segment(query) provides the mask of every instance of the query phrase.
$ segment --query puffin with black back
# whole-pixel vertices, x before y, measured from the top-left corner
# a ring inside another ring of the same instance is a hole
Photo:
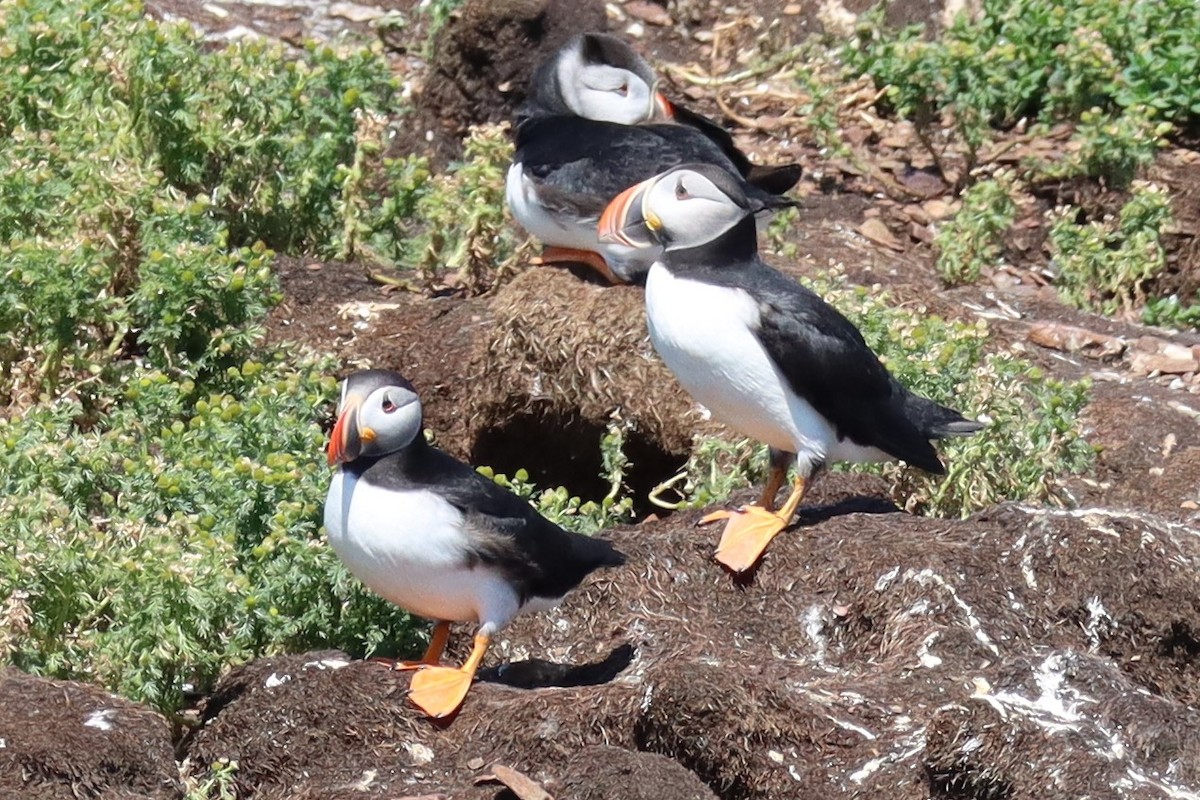
[[[678,166],[628,189],[609,204],[598,227],[601,240],[659,253],[645,282],[647,321],[653,346],[687,391],[719,421],[770,446],[771,474],[758,505],[710,514],[705,520],[728,519],[716,557],[735,572],[755,565],[772,538],[788,525],[813,478],[830,462],[898,459],[936,474],[945,470],[930,440],[972,434],[984,426],[954,410],[909,392],[888,372],[851,322],[811,291],[767,265],[758,254],[754,217],[758,201],[745,193],[737,177],[710,164]],[[798,472],[790,495],[778,512],[769,511],[792,463]]]
[[[415,669],[409,698],[435,719],[448,716],[460,707],[493,636],[521,612],[552,609],[594,569],[622,564],[625,558],[608,542],[564,530],[542,517],[525,501],[425,441],[421,403],[414,388],[401,374],[386,370],[364,370],[346,377],[328,450],[329,465],[338,467],[327,494],[324,520],[330,544],[351,572],[377,594],[410,612],[437,621],[428,650],[420,661],[397,663],[399,669]],[[461,668],[439,666],[452,621],[479,623],[472,654]]]
[[[507,176],[506,197],[515,219],[546,246],[539,263],[586,263],[611,282],[640,283],[653,260],[653,252],[596,241],[596,223],[607,202],[627,186],[684,162],[714,163],[743,176],[743,191],[759,200],[764,211],[794,205],[778,195],[791,189],[800,178],[799,166],[759,167],[752,165],[725,130],[706,118],[670,103],[657,89],[657,79],[649,65],[622,40],[603,34],[581,34],[568,42],[535,70],[524,107],[518,117],[514,159]]]

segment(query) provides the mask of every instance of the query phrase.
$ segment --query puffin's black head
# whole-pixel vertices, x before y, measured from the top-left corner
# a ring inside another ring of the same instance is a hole
[[[668,251],[696,248],[717,239],[763,208],[761,201],[748,199],[738,177],[721,167],[709,164],[685,164],[671,169],[629,188],[612,200],[601,216],[598,232],[601,241],[618,243],[638,249],[663,245]]]
[[[421,435],[423,417],[421,403],[412,384],[399,373],[391,370],[371,369],[353,373],[343,381],[336,422],[327,451],[330,466],[353,461],[358,458],[382,456],[405,448]]]
[[[657,78],[648,63],[619,38],[602,33],[585,33],[573,37],[535,70],[528,93],[526,114],[571,114],[594,120],[629,124],[668,119],[672,117],[672,107],[663,95],[656,91]]]

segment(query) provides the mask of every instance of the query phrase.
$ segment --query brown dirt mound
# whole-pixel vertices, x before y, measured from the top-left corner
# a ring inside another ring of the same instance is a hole
[[[671,476],[687,457],[695,434],[713,430],[653,351],[645,325],[643,291],[633,287],[603,287],[583,282],[567,271],[553,268],[530,268],[497,292],[491,303],[491,325],[476,345],[468,371],[474,378],[470,395],[463,398],[471,421],[472,462],[490,464],[503,471],[535,464],[534,478],[576,488],[598,480],[601,469],[599,440],[611,423],[627,431],[627,451],[636,471],[630,482],[635,495],[642,496],[659,482]],[[608,487],[600,482],[591,488],[591,497],[603,496]],[[530,460],[531,442],[541,454]]]
[[[562,771],[567,777],[546,786],[561,796],[575,800],[684,800],[713,800],[717,797],[695,774],[685,769],[677,762],[663,756],[604,745],[583,748],[565,762]]]
[[[184,795],[172,749],[171,729],[166,719],[146,707],[85,684],[39,678],[0,666],[0,797],[24,800],[82,800],[93,797],[108,800],[167,800]]]
[[[434,144],[440,157],[454,158],[461,149],[461,139],[471,125],[511,120],[525,96],[529,77],[539,62],[577,33],[604,30],[608,24],[604,5],[596,0],[468,0],[436,36],[432,62],[422,90],[416,99],[418,115],[439,133]]]
[[[488,657],[489,665],[534,657],[575,664],[599,660],[624,643],[638,648],[632,663],[612,681],[587,687],[525,689],[479,682],[453,724],[439,728],[420,718],[403,699],[409,677],[361,661],[336,670],[305,667],[306,655],[272,662],[258,671],[196,737],[188,752],[200,767],[222,756],[238,759],[240,797],[275,797],[286,788],[313,792],[370,781],[371,790],[403,795],[445,791],[455,797],[494,797],[495,789],[471,784],[493,762],[512,766],[549,788],[593,780],[598,772],[577,773],[566,759],[584,748],[603,744],[664,755],[693,773],[723,798],[852,797],[858,798],[1001,797],[1077,798],[1077,787],[1094,788],[1093,796],[1158,797],[1156,784],[1182,791],[1200,781],[1197,735],[1200,530],[1144,514],[1096,509],[1063,511],[1007,506],[965,521],[934,520],[898,514],[837,514],[829,508],[809,509],[805,525],[778,538],[755,575],[735,581],[710,560],[717,532],[694,529],[695,513],[611,532],[630,563],[587,584],[555,612],[523,619],[503,634]],[[823,482],[834,497],[843,475]]]

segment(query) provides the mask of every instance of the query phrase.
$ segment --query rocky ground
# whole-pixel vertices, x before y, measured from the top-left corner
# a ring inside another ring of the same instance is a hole
[[[833,474],[818,485],[799,525],[780,538],[756,573],[735,580],[710,559],[715,537],[690,511],[610,531],[630,562],[591,581],[557,611],[514,623],[489,655],[489,669],[451,725],[433,725],[404,700],[408,676],[334,652],[287,655],[233,668],[188,727],[91,687],[0,671],[0,798],[180,798],[187,779],[232,759],[236,798],[816,798],[1200,798],[1200,337],[1082,313],[1061,305],[1045,277],[1043,212],[1061,192],[1099,212],[1120,204],[1119,194],[1070,185],[1053,187],[1022,212],[1006,245],[1005,267],[964,288],[944,291],[933,266],[929,227],[953,211],[954,162],[934,171],[910,128],[858,110],[841,119],[853,158],[830,158],[786,120],[776,97],[727,97],[686,77],[735,67],[727,42],[768,33],[789,41],[820,30],[837,35],[867,3],[792,3],[619,2],[607,5],[531,0],[473,4],[444,28],[432,63],[413,47],[425,18],[406,0],[354,3],[150,0],[151,13],[190,19],[217,37],[263,35],[294,44],[307,36],[383,36],[398,72],[410,81],[420,119],[405,145],[449,160],[467,123],[502,120],[520,99],[521,76],[539,55],[579,28],[604,26],[631,36],[669,78],[668,89],[737,127],[740,142],[762,159],[804,163],[803,212],[789,236],[799,255],[775,263],[800,278],[840,265],[851,282],[885,285],[898,299],[951,317],[987,319],[994,332],[1055,375],[1096,381],[1085,417],[1088,439],[1100,449],[1095,472],[1068,485],[1077,506],[1067,511],[1006,504],[962,521],[911,517],[890,505],[875,478]],[[531,268],[488,296],[430,298],[383,290],[355,265],[280,259],[285,300],[272,314],[269,335],[335,352],[344,364],[398,367],[419,385],[438,443],[461,456],[597,497],[598,454],[571,444],[595,441],[615,410],[634,423],[631,484],[642,491],[674,473],[704,422],[648,349],[638,288],[597,286],[561,269]],[[1162,153],[1153,175],[1171,188],[1177,215],[1163,289],[1200,287],[1200,153],[1177,145]],[[890,21],[941,23],[943,4],[911,0],[889,4]],[[1016,132],[1003,158],[1062,147],[1065,139],[1022,142]],[[462,658],[468,637],[460,636],[449,655]]]

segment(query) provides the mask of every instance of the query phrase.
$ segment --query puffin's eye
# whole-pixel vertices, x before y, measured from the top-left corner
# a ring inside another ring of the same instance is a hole
[[[691,196],[681,180],[676,184],[675,193],[676,198],[680,200],[687,199]]]
[[[617,94],[623,97],[627,96],[629,92],[629,88],[627,83],[623,83],[615,90]]]
[[[396,410],[397,406],[389,397],[385,397],[382,402],[381,406],[383,411],[388,414],[392,413]]]

